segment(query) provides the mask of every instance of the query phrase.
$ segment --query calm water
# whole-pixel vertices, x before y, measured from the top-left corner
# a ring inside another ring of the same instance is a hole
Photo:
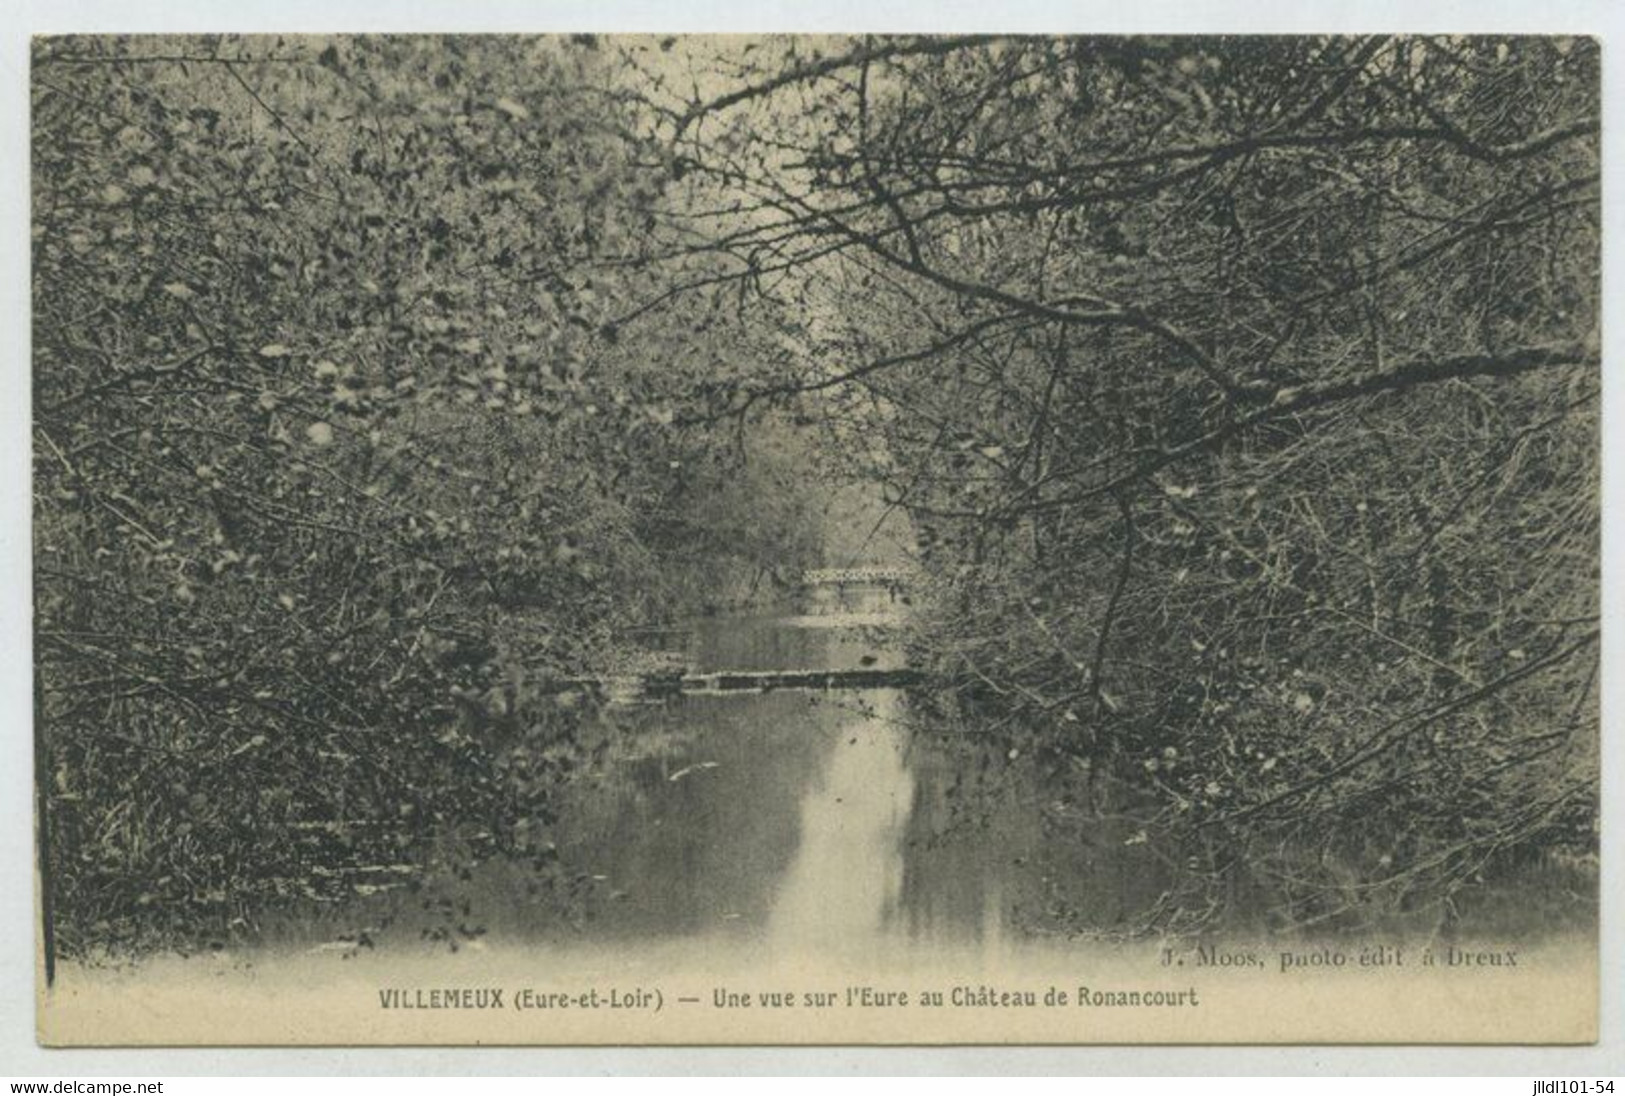
[[[1059,903],[1106,931],[1152,900],[1166,883],[1165,863],[1143,846],[1126,845],[1132,821],[1100,813],[1081,840],[1075,823],[1056,835],[1049,824],[1093,808],[1066,800],[1024,758],[984,747],[971,735],[922,725],[899,690],[703,694],[606,709],[591,730],[601,737],[603,760],[565,790],[552,838],[570,874],[561,887],[520,863],[488,862],[452,886],[451,920],[495,943],[608,944],[718,938],[778,953],[860,958],[912,946],[998,948]],[[695,670],[820,669],[902,665],[891,637],[902,605],[887,592],[847,590],[804,613],[736,617],[703,622],[676,639]],[[414,939],[436,912],[403,890],[301,922],[283,941],[308,947],[371,921],[393,925],[374,939]]]
[[[1268,1011],[1205,1009],[1248,1038],[1345,1039],[1348,996],[1374,984],[1357,972],[1320,982],[1240,969],[1165,970],[1154,938],[1100,939],[1141,927],[1143,913],[1176,884],[1180,858],[1146,838],[1124,789],[1056,775],[971,728],[937,725],[901,691],[785,692],[691,695],[658,704],[611,706],[587,718],[570,750],[587,759],[552,797],[558,817],[540,822],[566,872],[492,860],[471,869],[455,849],[421,884],[376,891],[339,904],[293,911],[240,951],[73,972],[61,1029],[107,1036],[161,1015],[165,1040],[322,1041],[342,1037],[408,1042],[448,1039],[444,1012],[380,1009],[381,990],[466,985],[663,993],[672,1023],[699,1016],[693,1027],[662,1027],[645,1011],[491,1012],[459,1030],[493,1042],[804,1041],[1074,1041],[1205,1038],[1185,1011],[949,1008],[915,1022],[904,1008],[736,1009],[718,1024],[718,995],[815,990],[833,1003],[860,986],[889,990],[1106,986],[1268,995],[1293,987],[1292,1023]],[[820,613],[708,621],[683,636],[687,662],[700,671],[896,664],[881,617],[891,605],[851,598]],[[1577,933],[1524,956],[1545,982],[1473,981],[1474,1001],[1532,1001],[1526,1016],[1584,1026],[1585,986],[1596,987],[1594,937]],[[1594,911],[1595,880],[1555,877],[1498,890],[1508,909],[1477,921],[1485,944],[1526,948],[1561,922],[1548,895]],[[1387,1038],[1471,1041],[1483,1032],[1453,989],[1447,1007],[1420,1008],[1438,980],[1417,966],[1376,1009]],[[1269,904],[1233,895],[1244,920],[1232,945],[1266,944]],[[536,726],[514,749],[560,749],[555,727]]]

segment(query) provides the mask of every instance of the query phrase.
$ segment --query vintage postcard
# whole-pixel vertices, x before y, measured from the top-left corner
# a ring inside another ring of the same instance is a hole
[[[1590,1043],[1598,1035],[1600,178],[1598,41],[1564,36],[196,36],[40,36],[32,53],[33,549],[39,1040],[48,1044]]]

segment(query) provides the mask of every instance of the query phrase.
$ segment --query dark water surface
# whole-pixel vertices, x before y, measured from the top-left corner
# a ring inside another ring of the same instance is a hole
[[[361,940],[387,950],[416,945],[527,949],[527,953],[564,956],[573,948],[631,954],[693,942],[711,957],[719,944],[745,954],[867,961],[942,950],[991,956],[1066,930],[1109,938],[1135,929],[1164,892],[1176,889],[1180,855],[1147,838],[1130,789],[1054,772],[968,726],[945,725],[913,708],[904,690],[786,690],[692,693],[656,702],[609,705],[585,729],[595,759],[556,794],[557,818],[542,825],[564,870],[503,859],[429,875],[420,888],[395,882],[343,904],[303,910],[266,928],[261,940],[274,951],[343,951]],[[661,638],[693,671],[898,667],[897,626],[906,607],[885,590],[848,589],[825,595],[812,610],[709,619]],[[1464,930],[1512,936],[1583,923],[1596,898],[1594,875],[1537,865],[1460,902]],[[1226,931],[1267,935],[1274,917],[1265,894],[1232,892]],[[1560,873],[1550,886],[1537,881],[1543,870]]]
[[[1359,972],[1278,978],[1272,965],[1289,951],[1319,952],[1269,933],[1270,901],[1229,895],[1243,921],[1222,949],[1259,960],[1257,969],[1167,960],[1166,939],[1140,935],[1145,913],[1178,884],[1182,858],[1150,839],[1128,788],[1056,773],[978,727],[942,725],[928,693],[878,690],[691,694],[658,703],[607,705],[575,729],[588,762],[550,796],[558,817],[539,820],[539,833],[556,844],[556,860],[540,868],[511,859],[474,865],[451,846],[444,866],[376,887],[340,903],[291,911],[241,951],[155,958],[135,968],[75,969],[61,1024],[106,1041],[111,1016],[128,1031],[148,1009],[168,1042],[206,1041],[561,1042],[1025,1042],[1279,1040],[1477,1041],[1487,1029],[1460,989],[1439,994],[1440,973],[1414,965],[1393,984]],[[1596,883],[1555,876],[1494,890],[1505,901],[1476,920],[1479,937],[1499,951],[1515,946],[1533,979],[1502,971],[1471,974],[1474,1005],[1517,999],[1517,1038],[1579,1039],[1597,981],[1594,935],[1572,934],[1537,950],[1537,927],[1557,928],[1548,894],[1594,910]],[[895,665],[878,603],[804,615],[706,621],[684,635],[684,660],[698,671]],[[640,1006],[467,1013],[384,1007],[383,996],[442,987],[566,992],[622,993]],[[1277,1008],[985,1008],[994,992],[1022,989],[1034,1004],[1058,986],[1073,991],[1201,992],[1204,1001],[1276,1002]],[[861,993],[930,990],[951,995],[952,1009],[869,1008]],[[823,1000],[829,1007],[738,1007],[770,991]],[[546,752],[560,747],[541,727],[534,748]]]
[[[1100,815],[1080,842],[1075,824],[1057,837],[1046,822],[1086,808],[1060,799],[1026,760],[981,745],[973,734],[922,727],[900,689],[690,694],[666,701],[606,708],[597,731],[615,745],[609,762],[565,791],[553,833],[559,860],[571,872],[561,892],[525,863],[488,862],[449,889],[455,901],[431,910],[405,889],[301,922],[282,942],[310,947],[367,921],[390,922],[394,931],[370,935],[416,937],[433,918],[481,931],[481,941],[613,944],[700,937],[779,951],[858,956],[915,944],[996,947],[1065,902],[1069,915],[1108,930],[1151,902],[1166,883],[1166,863],[1146,848],[1124,844],[1135,828],[1130,820]],[[686,661],[695,671],[891,667],[903,664],[893,639],[901,605],[887,590],[847,590],[823,599],[811,613],[730,617],[700,622],[686,633]]]

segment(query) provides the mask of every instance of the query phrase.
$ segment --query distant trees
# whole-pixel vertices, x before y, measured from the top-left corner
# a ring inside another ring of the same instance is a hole
[[[1377,38],[881,39],[758,43],[730,91],[670,109],[679,157],[743,211],[724,240],[742,285],[789,273],[823,310],[799,374],[763,379],[734,409],[831,390],[883,426],[884,450],[867,462],[921,531],[921,554],[943,583],[939,617],[922,633],[938,667],[1019,720],[987,720],[1049,752],[1133,771],[1165,799],[1165,824],[1198,852],[1191,888],[1151,915],[1187,928],[1219,914],[1226,884],[1261,879],[1292,924],[1440,901],[1496,864],[1552,845],[1592,848],[1597,770],[1598,53],[1595,41],[1559,38]]]

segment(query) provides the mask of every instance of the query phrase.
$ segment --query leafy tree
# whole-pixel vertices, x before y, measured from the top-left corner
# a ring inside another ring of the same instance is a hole
[[[1147,914],[1164,925],[1194,927],[1220,915],[1238,880],[1262,881],[1288,923],[1333,921],[1440,902],[1498,865],[1554,847],[1593,850],[1596,786],[1598,48],[1587,39],[1383,38],[875,39],[763,44],[732,89],[670,107],[678,148],[744,211],[727,247],[800,277],[831,315],[795,374],[762,379],[735,410],[838,388],[885,436],[863,461],[915,520],[922,558],[943,583],[922,649],[985,713],[975,723],[1036,744],[1068,772],[1072,757],[1127,773],[1163,797],[1159,825],[1191,848],[1190,887]]]
[[[712,552],[785,566],[815,547],[787,510],[780,534],[730,538],[728,529],[755,529],[731,436],[684,429],[656,325],[625,338],[610,325],[611,300],[630,293],[670,171],[658,148],[638,136],[593,40],[461,38],[42,38],[33,59],[37,651],[52,894],[60,946],[71,952],[225,939],[283,900],[336,898],[496,850],[548,860],[551,787],[572,758],[576,719],[545,700],[568,678],[609,662],[625,627],[697,608],[691,500],[732,498],[709,514]]]

